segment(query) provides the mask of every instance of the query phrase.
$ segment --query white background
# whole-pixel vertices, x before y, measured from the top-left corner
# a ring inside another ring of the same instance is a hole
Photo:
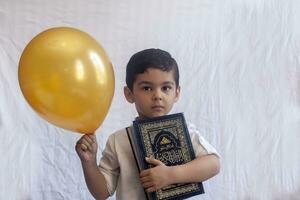
[[[48,28],[59,26],[70,26],[87,32],[95,38],[103,45],[113,64],[116,78],[116,91],[110,111],[102,126],[97,131],[97,139],[99,143],[99,157],[108,136],[114,131],[130,124],[136,115],[134,107],[126,102],[122,92],[125,81],[125,67],[130,56],[137,51],[150,47],[161,48],[170,52],[177,60],[180,67],[182,92],[181,98],[172,112],[184,112],[187,119],[197,125],[206,139],[215,146],[222,156],[222,167],[219,175],[204,183],[206,194],[193,199],[226,200],[292,200],[300,199],[300,33],[300,3],[296,0],[167,0],[129,0],[125,1],[109,0],[0,0],[0,199],[13,200],[46,199],[50,200],[71,199],[92,199],[85,184],[80,163],[74,149],[75,143],[81,135],[58,128],[41,119],[29,106],[22,95],[18,83],[17,71],[19,58],[25,46],[35,35]]]

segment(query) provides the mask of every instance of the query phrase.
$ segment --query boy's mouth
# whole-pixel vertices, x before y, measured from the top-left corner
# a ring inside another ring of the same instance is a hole
[[[160,111],[164,109],[164,107],[160,105],[157,105],[150,107],[154,110]]]

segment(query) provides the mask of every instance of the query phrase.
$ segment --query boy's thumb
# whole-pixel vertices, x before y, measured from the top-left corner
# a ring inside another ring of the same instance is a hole
[[[146,162],[148,163],[156,166],[157,165],[164,165],[164,163],[159,160],[156,159],[152,157],[148,158],[150,157],[145,157]]]

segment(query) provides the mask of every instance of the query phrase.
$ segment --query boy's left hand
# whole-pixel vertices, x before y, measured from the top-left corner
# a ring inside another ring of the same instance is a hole
[[[145,170],[143,170],[140,174],[140,179],[144,188],[145,188],[147,192],[153,192],[155,191],[171,184],[169,174],[169,167],[167,166],[162,162],[156,159],[152,158],[146,158],[146,161],[150,164],[154,165],[155,166],[149,169]]]

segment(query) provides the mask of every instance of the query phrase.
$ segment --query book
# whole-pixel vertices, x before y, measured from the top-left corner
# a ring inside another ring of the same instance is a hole
[[[127,128],[127,132],[130,143],[136,162],[139,172],[143,170],[153,167],[145,161],[145,157],[153,157],[159,160],[168,166],[180,165],[191,161],[195,159],[195,155],[186,123],[183,113],[178,113],[169,115],[143,120],[134,120],[132,128]],[[175,200],[182,199],[197,195],[204,193],[204,189],[201,181],[196,183],[188,183],[174,184],[163,188],[151,193],[144,192],[148,200]]]

